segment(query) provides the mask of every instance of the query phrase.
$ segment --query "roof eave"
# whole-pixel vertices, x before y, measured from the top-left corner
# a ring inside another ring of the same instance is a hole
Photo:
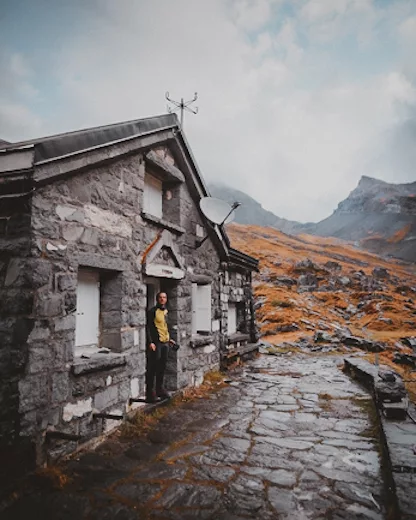
[[[236,249],[230,247],[229,251],[230,261],[231,263],[248,269],[252,271],[259,271],[259,260]]]

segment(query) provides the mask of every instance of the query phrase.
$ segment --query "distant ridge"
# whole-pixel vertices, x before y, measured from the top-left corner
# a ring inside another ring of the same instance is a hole
[[[330,236],[351,241],[364,248],[378,254],[396,257],[409,262],[416,262],[416,182],[405,184],[392,184],[367,176],[362,176],[357,186],[346,199],[340,202],[333,214],[320,222],[303,224],[276,216],[271,212],[266,210],[254,199],[243,192],[223,185],[215,184],[209,184],[209,190],[213,196],[231,202],[237,200],[243,204],[236,212],[235,222],[239,223],[273,227],[288,234],[295,234],[304,233],[322,236]]]
[[[416,182],[405,184],[392,184],[363,175],[356,187],[345,200],[339,203],[338,207],[331,216],[316,224],[313,229],[309,229],[307,232],[322,236],[333,236],[344,239],[356,241],[363,247],[378,254],[394,256],[410,262],[416,262]]]
[[[212,183],[207,186],[212,196],[226,201],[230,203],[237,201],[243,204],[235,211],[235,223],[274,227],[286,233],[291,234],[295,233],[303,226],[299,222],[288,220],[277,216],[271,212],[264,209],[260,203],[250,196],[243,192],[225,185]]]

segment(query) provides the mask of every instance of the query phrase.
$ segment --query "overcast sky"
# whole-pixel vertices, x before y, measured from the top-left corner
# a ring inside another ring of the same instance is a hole
[[[166,113],[165,90],[175,99],[191,98],[197,90],[199,113],[185,117],[185,132],[206,181],[222,181],[249,194],[280,217],[304,221],[316,221],[328,216],[356,185],[363,174],[394,182],[416,181],[416,0],[9,0],[1,0],[0,19],[0,138],[13,141],[70,130]]]

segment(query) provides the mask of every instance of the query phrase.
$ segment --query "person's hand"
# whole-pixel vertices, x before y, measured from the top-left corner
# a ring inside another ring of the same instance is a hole
[[[170,345],[174,345],[177,343],[172,339],[170,339],[169,342]]]
[[[153,343],[150,344],[150,348],[152,351],[156,351],[156,345]]]

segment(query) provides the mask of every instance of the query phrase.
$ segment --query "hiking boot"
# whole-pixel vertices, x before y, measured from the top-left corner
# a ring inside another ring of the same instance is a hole
[[[160,390],[157,390],[157,396],[162,399],[169,399],[171,397],[169,393],[165,388],[161,388]]]
[[[146,395],[145,403],[153,404],[159,402],[160,400],[156,394],[156,392],[152,392],[152,393]]]

